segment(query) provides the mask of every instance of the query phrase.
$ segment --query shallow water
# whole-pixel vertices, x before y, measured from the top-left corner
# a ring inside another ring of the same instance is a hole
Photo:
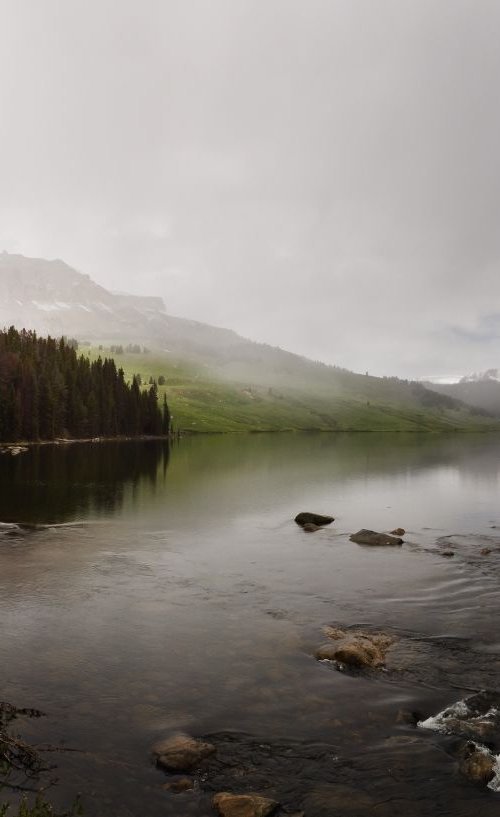
[[[400,708],[432,715],[475,689],[496,688],[500,662],[498,578],[500,574],[500,439],[489,435],[265,434],[184,439],[170,451],[161,443],[122,443],[39,448],[17,457],[0,457],[0,521],[24,524],[21,529],[0,528],[1,699],[44,711],[44,719],[15,722],[25,739],[79,750],[51,755],[60,783],[49,791],[53,802],[66,805],[81,791],[86,816],[210,816],[212,790],[263,791],[277,798],[290,813],[304,810],[308,817],[343,814],[488,815],[499,812],[500,795],[474,786],[459,775],[451,738],[395,723]],[[313,659],[314,649],[326,640],[321,627],[331,624],[379,627],[398,635],[400,672],[349,676]],[[195,791],[176,796],[161,789],[166,777],[151,764],[150,749],[155,740],[176,731],[212,736],[219,747],[219,759]],[[363,527],[386,531],[401,525],[407,532],[402,548],[368,548],[349,543],[349,533]],[[292,520],[301,509],[334,515],[335,524],[315,534],[304,533]],[[455,556],[440,555],[451,543]],[[479,555],[486,542],[491,553]]]

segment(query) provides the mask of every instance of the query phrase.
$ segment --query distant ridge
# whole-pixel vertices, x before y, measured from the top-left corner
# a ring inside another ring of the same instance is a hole
[[[500,417],[500,386],[499,369],[491,368],[481,372],[474,373],[462,377],[459,382],[450,384],[434,383],[423,383],[427,388],[436,392],[462,401],[478,409],[484,410],[493,415]]]

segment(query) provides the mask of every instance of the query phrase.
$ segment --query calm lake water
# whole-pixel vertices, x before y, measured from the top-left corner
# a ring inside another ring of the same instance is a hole
[[[280,800],[289,814],[304,811],[307,817],[346,815],[498,815],[500,794],[471,784],[458,773],[452,738],[395,722],[401,708],[432,715],[475,689],[496,688],[500,668],[499,595],[500,557],[500,439],[489,435],[265,434],[228,437],[185,438],[170,450],[162,443],[123,443],[36,448],[18,457],[0,456],[0,521],[26,524],[22,530],[0,530],[0,699],[44,711],[44,719],[16,721],[16,729],[29,741],[79,750],[50,754],[60,782],[47,795],[60,807],[82,792],[85,815],[96,817],[210,817],[211,790],[262,791]],[[390,631],[405,642],[399,673],[347,675],[313,658],[325,624],[370,626]],[[195,791],[174,795],[162,789],[167,776],[153,766],[150,753],[153,742],[178,730],[220,742],[222,759]],[[401,525],[407,532],[402,548],[367,548],[350,543],[348,535],[362,527],[388,531]],[[292,521],[302,509],[334,515],[334,525],[308,535]],[[455,556],[445,559],[441,553],[452,546]]]

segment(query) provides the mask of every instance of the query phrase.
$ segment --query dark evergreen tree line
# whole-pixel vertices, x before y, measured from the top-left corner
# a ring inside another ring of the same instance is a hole
[[[86,357],[78,355],[75,347],[63,339],[39,338],[33,331],[18,331],[12,327],[0,333],[0,441],[35,440],[49,440],[65,436],[73,438],[155,435],[166,434],[170,431],[170,417],[166,400],[162,410],[158,406],[157,383],[142,391],[135,376],[130,384],[125,381],[123,369],[117,369],[113,359],[101,359],[91,362]]]

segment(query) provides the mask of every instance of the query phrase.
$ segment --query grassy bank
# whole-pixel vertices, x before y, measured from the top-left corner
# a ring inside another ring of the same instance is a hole
[[[304,372],[288,374],[282,371],[257,373],[249,370],[245,378],[230,380],[223,368],[194,363],[157,352],[115,355],[116,364],[124,369],[127,378],[140,373],[144,385],[163,376],[166,382],[158,387],[160,404],[166,392],[175,429],[192,432],[236,432],[304,430],[341,431],[401,431],[499,430],[494,419],[472,414],[467,407],[458,405],[451,408],[437,398],[435,406],[420,405],[418,395],[402,382],[358,375],[313,364]],[[100,351],[96,348],[82,350],[93,359],[100,354],[109,354],[109,346]]]

